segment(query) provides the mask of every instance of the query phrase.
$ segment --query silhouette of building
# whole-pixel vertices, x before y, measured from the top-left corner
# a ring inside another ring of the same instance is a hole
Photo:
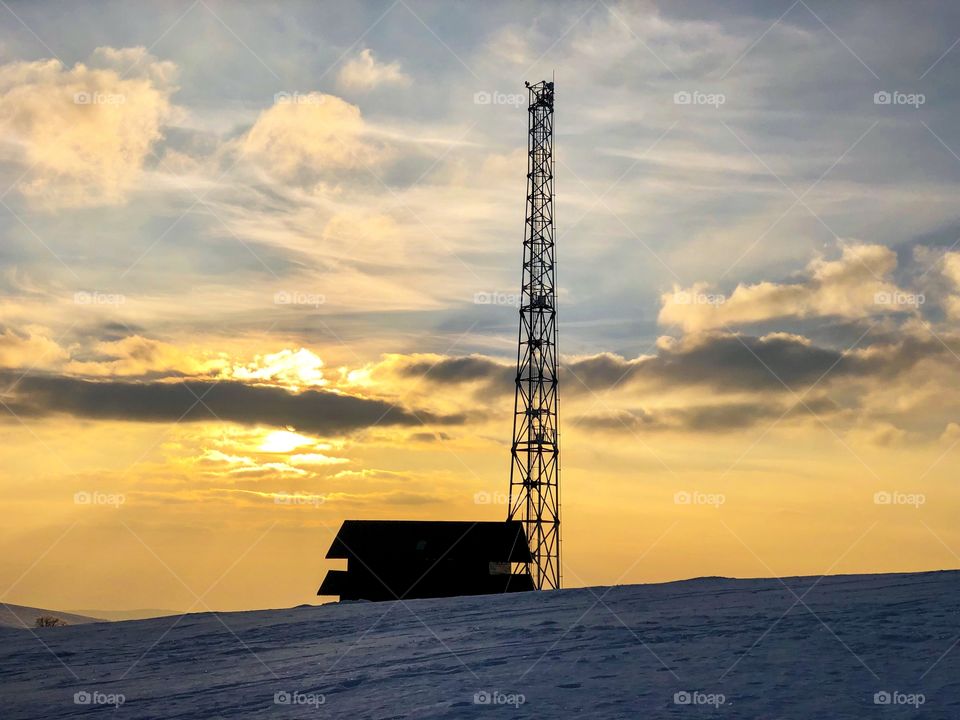
[[[347,570],[329,570],[317,595],[338,595],[341,600],[366,600],[373,601],[477,595],[534,590],[529,572],[517,574],[511,571],[518,564],[525,568],[532,559],[522,523],[518,521],[495,522],[443,521],[348,520],[343,523],[326,555],[328,559],[347,559]]]

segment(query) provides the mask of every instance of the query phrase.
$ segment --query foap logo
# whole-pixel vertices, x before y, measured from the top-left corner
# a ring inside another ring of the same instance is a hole
[[[526,104],[527,99],[525,95],[520,93],[504,93],[497,91],[479,91],[474,93],[473,100],[475,105],[503,105],[515,107],[520,107]]]
[[[105,693],[95,690],[92,691],[82,690],[73,694],[73,701],[75,705],[84,705],[111,706],[116,709],[125,703],[125,695],[120,693]]]
[[[926,699],[924,693],[906,693],[895,690],[893,691],[887,691],[883,690],[875,693],[873,697],[873,701],[875,705],[893,705],[910,706],[917,709],[925,703]]]
[[[325,695],[318,693],[308,693],[296,691],[279,691],[274,693],[274,705],[319,707],[321,705],[325,704]]]
[[[117,493],[107,493],[96,491],[81,491],[74,494],[73,498],[75,505],[94,506],[105,506],[118,508],[125,503],[125,495]]]
[[[73,99],[74,104],[81,105],[120,105],[125,104],[126,100],[125,95],[121,94],[103,93],[94,91],[83,91],[74,94]]]
[[[900,105],[911,106],[917,109],[926,102],[925,94],[919,93],[906,93],[899,91],[879,91],[874,94],[874,105]]]
[[[878,305],[909,307],[917,308],[925,303],[925,295],[921,293],[917,294],[895,291],[891,292],[887,291],[881,291],[874,294],[874,303]]]
[[[474,705],[505,705],[517,708],[526,702],[525,696],[520,693],[505,693],[498,690],[489,691],[481,690],[474,693],[473,699]]]
[[[679,305],[711,305],[715,306],[722,305],[726,302],[726,296],[722,294],[713,294],[700,292],[678,291],[673,294],[673,303]]]
[[[674,104],[679,105],[696,105],[711,106],[716,109],[725,104],[726,100],[725,95],[721,93],[708,93],[697,90],[692,91],[680,91],[675,93],[673,97]]]
[[[324,98],[321,94],[313,92],[309,93],[301,93],[296,91],[290,92],[282,91],[274,94],[274,105],[319,105],[324,102]]]
[[[474,503],[480,505],[489,505],[493,504],[498,505],[506,505],[509,501],[509,497],[507,493],[499,492],[490,493],[492,492],[481,491],[474,494]]]
[[[677,505],[696,505],[709,506],[717,508],[725,504],[726,500],[725,495],[718,493],[707,493],[696,491],[679,491],[674,494],[674,503]]]
[[[674,705],[681,705],[710,706],[716,708],[726,703],[726,696],[720,693],[708,693],[696,690],[692,691],[685,690],[676,692],[673,697]]]
[[[474,303],[478,305],[494,305],[516,307],[520,307],[521,302],[521,298],[519,294],[515,294],[492,291],[490,292],[481,291],[474,294]]]
[[[278,291],[274,296],[274,304],[281,305],[307,306],[317,308],[326,303],[326,296],[322,294],[298,291]]]
[[[117,293],[106,293],[95,291],[79,291],[73,294],[73,304],[80,305],[119,306],[125,304],[126,300],[124,295]]]
[[[925,495],[921,493],[908,493],[896,491],[879,491],[874,494],[874,503],[877,505],[885,505],[908,506],[913,507],[917,509],[926,503]]]
[[[325,497],[321,495],[316,495],[296,493],[288,493],[282,492],[274,494],[274,503],[280,505],[307,506],[318,507],[325,503]]]

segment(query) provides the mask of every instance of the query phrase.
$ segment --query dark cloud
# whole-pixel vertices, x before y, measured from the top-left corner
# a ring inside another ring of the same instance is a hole
[[[481,356],[446,357],[438,361],[421,360],[402,366],[399,373],[403,376],[415,378],[424,377],[434,381],[460,383],[487,381],[506,381],[507,386],[512,389],[516,372],[512,365],[506,365]]]
[[[779,419],[786,421],[795,419],[827,416],[841,409],[832,399],[821,397],[816,399],[804,398],[802,403],[796,400],[786,403],[736,403],[694,406],[684,408],[666,409],[649,412],[643,409],[580,416],[573,419],[572,424],[595,430],[638,433],[643,432],[671,431],[714,433],[730,432],[747,428],[762,423],[771,423]]]
[[[605,391],[635,383],[657,388],[670,387],[705,387],[721,392],[768,391],[801,393],[822,378],[824,383],[844,377],[891,377],[909,369],[925,358],[941,355],[949,351],[934,338],[924,339],[894,334],[878,335],[869,352],[850,352],[819,346],[799,336],[787,334],[773,334],[762,337],[717,332],[680,341],[669,347],[659,349],[657,354],[629,360],[615,354],[605,353],[564,363],[560,371],[565,393],[575,394]],[[437,362],[421,360],[400,367],[402,377],[424,377],[428,380],[450,384],[482,383],[478,395],[513,393],[515,367],[481,356],[445,358]],[[871,340],[872,331],[863,340]]]
[[[949,360],[955,358],[960,347],[953,336],[941,335],[939,339],[932,334],[926,338],[908,336],[896,343],[877,347],[871,347],[869,352],[858,354],[851,364],[852,371],[859,375],[873,375],[885,378],[890,378],[908,370],[924,360],[932,358],[943,357]]]
[[[414,433],[409,436],[409,440],[416,442],[429,442],[446,441],[450,439],[450,436],[446,433],[440,432],[436,433],[428,432],[417,432],[419,433]]]
[[[382,401],[313,390],[294,394],[279,388],[254,386],[236,382],[208,382],[202,381],[141,383],[110,381],[96,382],[61,376],[30,376],[21,379],[4,401],[17,416],[42,416],[61,413],[83,418],[151,422],[173,422],[218,421],[279,426],[292,426],[300,430],[322,434],[341,434],[375,425],[416,426],[423,424],[462,424],[466,419],[457,415],[442,416],[423,411],[415,411]],[[18,380],[13,373],[0,373],[0,379],[7,385]]]
[[[682,343],[673,348],[661,349],[657,355],[629,361],[612,355],[599,355],[568,364],[568,368],[576,384],[582,384],[595,391],[605,390],[617,384],[635,382],[687,386],[704,386],[725,390],[782,390],[785,384],[792,389],[800,389],[811,384],[832,367],[832,376],[850,372],[839,351],[817,347],[791,336],[776,336],[765,338],[717,334],[702,338],[692,343]]]
[[[797,336],[777,335],[762,337],[715,334],[662,350],[655,356],[627,360],[615,355],[604,354],[568,363],[567,389],[585,386],[596,393],[616,385],[637,382],[655,387],[672,386],[707,387],[721,392],[768,391],[801,393],[822,379],[825,384],[840,378],[892,377],[908,370],[924,359],[943,355],[948,349],[935,340],[907,337],[897,342],[870,346],[869,351],[844,352],[814,345]]]
[[[634,385],[659,391],[675,388],[699,388],[716,393],[766,393],[772,400],[695,406],[683,409],[633,412],[622,416],[577,417],[576,422],[594,428],[668,429],[713,432],[743,428],[780,415],[795,398],[816,383],[824,389],[837,379],[890,380],[932,357],[946,357],[952,351],[937,340],[908,336],[895,343],[884,342],[850,353],[819,347],[799,337],[785,334],[759,337],[716,333],[678,342],[660,349],[658,354],[630,360],[608,353],[568,362],[560,371],[565,394],[581,395]],[[67,376],[28,376],[18,381],[12,372],[0,373],[0,381],[13,386],[2,399],[17,416],[39,416],[60,413],[86,418],[157,422],[224,420],[237,423],[288,426],[323,434],[343,434],[375,425],[394,426],[453,425],[466,423],[465,415],[440,415],[390,404],[386,401],[312,390],[296,394],[278,388],[199,380],[172,382],[89,381]],[[509,395],[514,389],[514,367],[480,355],[429,360],[416,360],[397,369],[402,378],[426,378],[444,386],[473,383],[472,391],[480,402]],[[837,410],[829,402],[805,400],[817,415]],[[410,438],[421,443],[444,439],[442,435],[415,434]],[[845,393],[842,406],[852,408],[857,392]],[[794,415],[810,412],[801,405],[787,412]],[[953,337],[945,339],[949,345],[957,345]]]
[[[112,341],[121,340],[132,334],[143,333],[147,331],[145,327],[135,323],[109,322],[105,322],[97,327],[84,329],[84,334],[88,335],[92,335],[102,341]]]
[[[474,394],[478,401],[482,402],[491,398],[501,398],[514,394],[516,371],[515,367],[481,356],[445,357],[439,361],[419,360],[400,366],[399,371],[401,377],[448,385],[453,384],[475,384]]]

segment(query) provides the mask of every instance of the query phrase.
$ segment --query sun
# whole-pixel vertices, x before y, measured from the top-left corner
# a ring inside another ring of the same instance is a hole
[[[298,448],[308,445],[314,445],[316,440],[289,430],[278,430],[269,432],[257,449],[262,452],[273,453],[288,453]]]

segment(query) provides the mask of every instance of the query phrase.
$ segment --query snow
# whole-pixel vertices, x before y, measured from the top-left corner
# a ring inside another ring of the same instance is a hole
[[[566,718],[772,718],[960,717],[960,571],[930,573],[745,580],[710,578],[663,584],[565,590],[557,592],[383,603],[344,603],[284,610],[205,614],[26,631],[0,628],[0,684],[3,719],[88,717],[118,708],[115,718]]]

